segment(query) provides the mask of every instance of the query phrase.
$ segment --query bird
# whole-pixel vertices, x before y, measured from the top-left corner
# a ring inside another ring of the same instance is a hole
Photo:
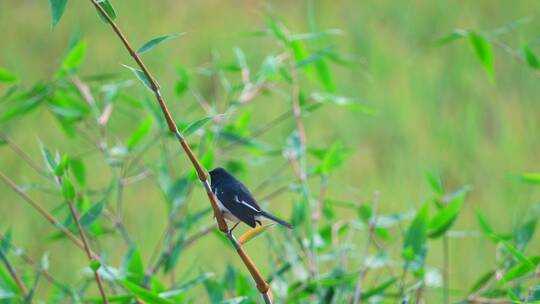
[[[261,219],[265,218],[291,229],[294,227],[291,224],[260,208],[253,196],[244,184],[243,184],[224,168],[218,167],[209,172],[211,179],[211,189],[217,199],[217,204],[225,219],[236,223],[231,230],[232,231],[241,221],[253,228],[255,228],[257,224],[262,225]]]

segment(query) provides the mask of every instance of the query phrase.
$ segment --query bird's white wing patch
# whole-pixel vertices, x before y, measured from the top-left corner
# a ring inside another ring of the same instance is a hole
[[[241,203],[253,210],[258,213],[260,211],[258,210],[244,201],[239,201],[239,203]]]
[[[239,200],[238,195],[235,195],[235,196],[234,200],[238,203],[240,203],[248,207],[256,212],[259,212],[259,210],[258,210],[246,202],[242,200],[243,201]]]

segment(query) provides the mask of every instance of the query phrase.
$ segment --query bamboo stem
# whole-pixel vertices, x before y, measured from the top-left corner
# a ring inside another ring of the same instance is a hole
[[[3,260],[2,261],[18,287],[26,301],[31,304],[31,299],[28,298],[29,293],[27,288],[25,286],[20,276],[13,266],[10,264],[7,258],[2,249],[0,247],[0,260]]]
[[[263,295],[265,302],[271,297],[267,295],[269,287],[255,265],[231,234],[220,210],[219,209],[216,198],[212,190],[205,170],[185,139],[178,130],[172,117],[161,94],[159,86],[155,79],[140,57],[131,45],[124,34],[102,6],[95,0],[90,0],[95,7],[107,20],[110,25],[129,53],[133,58],[148,80],[166,121],[170,132],[174,133],[197,173],[200,181],[205,188],[208,198],[213,209],[214,213],[219,229],[228,236],[255,281],[259,290]],[[271,301],[266,302],[271,304]]]
[[[92,256],[92,252],[84,232],[84,230],[80,222],[77,210],[71,201],[68,201],[67,203],[74,221],[75,222],[81,239],[83,244],[84,250],[90,262],[96,261]],[[106,294],[104,288],[103,283],[98,272],[98,269],[93,269],[95,279],[98,286],[99,291],[103,300],[103,303],[108,304],[109,302]]]

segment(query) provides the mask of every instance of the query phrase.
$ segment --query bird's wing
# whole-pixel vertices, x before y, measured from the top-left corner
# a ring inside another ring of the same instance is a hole
[[[234,184],[224,184],[217,187],[217,195],[223,205],[235,216],[239,219],[252,227],[256,226],[255,216],[260,212],[260,209],[250,194],[245,187],[240,187]]]

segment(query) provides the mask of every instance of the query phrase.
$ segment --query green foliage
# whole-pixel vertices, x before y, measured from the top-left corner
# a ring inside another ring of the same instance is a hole
[[[138,69],[126,65],[122,65],[132,71],[136,77],[148,90],[152,91],[152,85],[150,80],[147,76],[142,70]]]
[[[148,116],[140,123],[130,136],[127,141],[126,145],[129,150],[133,149],[150,134],[151,128],[152,128],[153,120],[151,116]]]
[[[117,15],[116,16],[116,12],[113,7],[111,1],[107,0],[92,0],[94,1],[101,7],[106,11],[107,16],[105,16],[100,10],[96,8],[98,15],[104,23],[105,21],[108,25],[109,21],[107,17],[108,16],[111,20],[115,20]]]
[[[160,44],[166,41],[170,40],[179,36],[181,34],[171,34],[167,35],[161,36],[160,37],[152,39],[147,42],[140,47],[137,51],[138,54],[141,55],[148,52],[155,47]]]
[[[470,31],[469,36],[469,40],[477,56],[490,80],[494,81],[493,61],[493,57],[492,50],[490,43],[486,38],[479,34]]]
[[[466,186],[448,194],[448,189],[471,175],[468,166],[441,169],[445,174],[426,173],[429,189],[413,187],[413,195],[399,187],[410,188],[416,175],[388,158],[389,150],[399,150],[407,160],[411,153],[422,154],[428,166],[446,161],[454,139],[440,121],[458,113],[460,104],[450,107],[431,91],[445,97],[444,86],[430,87],[432,79],[407,78],[407,90],[423,89],[422,99],[433,101],[417,112],[412,101],[392,110],[383,106],[387,99],[408,99],[405,89],[384,86],[384,98],[375,105],[363,104],[377,88],[368,88],[382,79],[395,85],[391,78],[398,77],[396,50],[380,50],[376,38],[366,60],[379,56],[385,60],[359,71],[357,59],[341,52],[343,31],[318,29],[313,3],[308,3],[308,33],[297,33],[275,18],[269,18],[263,30],[248,34],[249,43],[225,51],[213,44],[209,63],[205,54],[199,66],[180,58],[158,58],[160,62],[176,68],[175,79],[167,81],[160,92],[192,149],[207,171],[217,165],[226,167],[247,184],[262,207],[291,220],[293,231],[263,225],[238,238],[271,286],[276,303],[350,303],[357,292],[362,302],[379,303],[439,302],[439,293],[449,293],[451,300],[492,299],[496,301],[530,302],[540,297],[534,277],[540,263],[536,250],[539,209],[532,209],[522,218],[515,217],[510,233],[507,223],[493,220],[497,207],[482,201],[483,210],[476,213],[480,234],[461,222],[471,217],[465,199],[471,189]],[[23,232],[8,230],[0,239],[0,252],[16,267],[37,303],[103,303],[90,271],[96,271],[103,279],[110,302],[131,303],[137,298],[146,303],[258,303],[261,298],[247,270],[240,264],[228,239],[216,230],[211,210],[193,167],[181,153],[172,133],[168,135],[159,105],[155,102],[155,84],[139,65],[127,66],[151,93],[135,89],[131,81],[121,74],[101,74],[84,59],[100,47],[121,48],[121,44],[93,45],[95,39],[81,40],[75,34],[68,51],[55,74],[31,87],[10,71],[0,68],[0,81],[7,90],[0,97],[1,147],[28,163],[36,175],[16,166],[16,190],[32,198],[64,227],[77,236],[77,228],[64,201],[72,202],[81,215],[79,221],[92,249],[101,257],[80,264],[70,258],[76,247],[62,247],[69,241],[61,231],[44,240],[23,243],[42,260],[29,266],[23,250],[13,244]],[[515,49],[504,47],[500,37],[516,29],[514,24],[489,32],[459,29],[434,43],[444,45],[461,39],[469,44],[489,79],[494,80],[493,49],[501,48],[536,72],[540,69],[536,54],[538,42],[532,41]],[[461,260],[457,266],[454,247],[472,256],[477,252],[462,249],[461,237],[471,239],[497,255],[485,257],[492,265],[470,286],[453,286],[458,267],[469,267],[471,261]],[[488,115],[488,121],[474,114],[460,122],[459,147],[462,163],[476,161],[469,141],[479,141],[471,124],[479,120],[493,139],[485,139],[487,147],[505,134],[501,121]],[[440,140],[436,154],[408,138],[417,125],[402,123],[399,113],[409,111],[422,118],[422,133],[435,132]],[[20,132],[48,130],[49,118],[61,131],[45,138],[40,150],[44,162],[33,162],[36,147],[17,150],[16,144],[33,136],[21,138]],[[22,300],[20,289],[3,262],[0,266],[0,303]],[[378,203],[365,202],[369,192],[388,176],[388,171],[397,172],[393,190],[384,189]],[[133,55],[142,55],[180,34],[170,34],[145,42]],[[50,1],[53,27],[61,20],[67,1]],[[490,184],[495,174],[479,181],[471,178],[476,190],[500,193]],[[348,73],[365,75],[370,84],[358,83],[347,89]],[[61,258],[51,249],[51,266],[48,254],[41,252],[55,239],[64,251]],[[117,14],[109,0],[95,0],[114,21]],[[427,202],[417,211],[405,211],[404,203],[421,198]],[[344,131],[346,118],[356,121],[370,120],[362,128]],[[525,173],[517,179],[532,184],[540,184],[538,173]],[[70,279],[66,284],[56,278],[59,261]],[[294,116],[290,96],[299,100],[301,116]],[[468,100],[472,112],[484,113],[483,108]],[[298,123],[305,127],[306,143],[301,140]],[[349,141],[354,136],[363,139],[359,148]],[[383,121],[388,127],[378,130],[373,121]],[[441,244],[443,258],[453,265],[438,262]],[[534,126],[527,117],[522,117],[526,128]],[[408,57],[415,68],[420,56]],[[536,191],[518,183],[519,191]],[[391,148],[375,145],[382,141],[391,143]],[[381,175],[364,174],[371,167]],[[372,74],[375,69],[385,70],[388,74]],[[414,55],[402,44],[403,54]],[[500,191],[505,198],[516,194]],[[240,227],[234,233],[239,236],[245,227]],[[392,32],[392,39],[404,33]],[[383,30],[380,39],[389,39]],[[449,79],[455,70],[448,68]],[[106,72],[118,72],[112,66]],[[164,75],[151,74],[159,80]]]
[[[50,0],[51,10],[52,22],[52,26],[53,28],[57,25],[61,18],[64,12],[68,0]]]
[[[1,68],[0,69],[0,82],[11,83],[15,82],[17,79],[16,75],[5,69]]]
[[[429,223],[429,211],[430,209],[429,204],[425,204],[415,217],[406,233],[403,246],[402,256],[411,270],[418,275],[423,275],[424,269],[424,263],[427,252],[427,242]]]

